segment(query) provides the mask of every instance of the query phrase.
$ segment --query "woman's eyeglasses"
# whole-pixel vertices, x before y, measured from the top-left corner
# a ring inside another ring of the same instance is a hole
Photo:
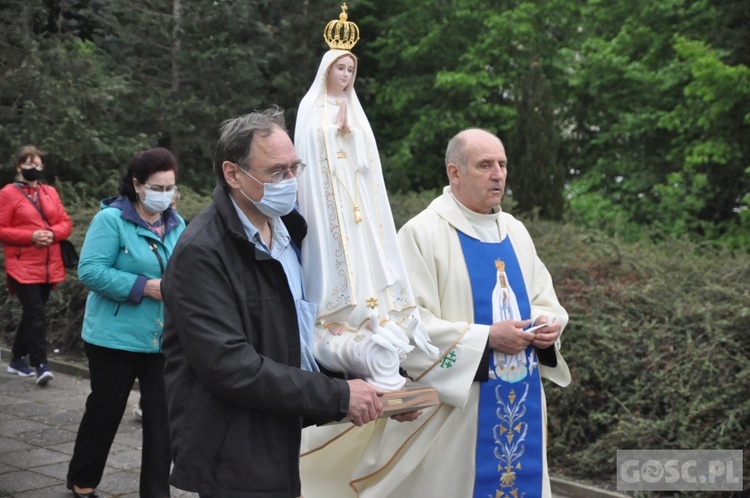
[[[144,183],[143,186],[151,191],[162,193],[167,192],[174,192],[178,190],[178,186],[176,185],[163,186],[159,185],[150,185]]]

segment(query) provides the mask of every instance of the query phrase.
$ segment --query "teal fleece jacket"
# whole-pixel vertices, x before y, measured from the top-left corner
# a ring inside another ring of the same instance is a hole
[[[185,226],[184,220],[171,208],[164,212],[165,234],[163,241],[150,230],[137,213],[131,202],[126,197],[113,197],[102,201],[100,212],[95,215],[87,231],[80,256],[78,274],[80,281],[90,289],[86,304],[82,334],[83,340],[97,346],[133,352],[160,353],[163,325],[163,303],[142,294],[148,279],[161,278],[176,243]]]

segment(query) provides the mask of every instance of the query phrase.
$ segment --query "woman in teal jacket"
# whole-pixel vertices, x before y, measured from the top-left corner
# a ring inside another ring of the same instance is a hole
[[[136,154],[122,180],[119,196],[102,201],[101,210],[90,223],[81,252],[78,272],[79,280],[90,289],[86,304],[82,336],[89,363],[91,390],[77,436],[73,456],[69,466],[67,482],[75,497],[97,498],[95,489],[100,482],[110,448],[125,410],[129,393],[137,377],[140,386],[143,427],[143,443],[140,488],[140,497],[166,498],[170,495],[168,480],[171,462],[168,429],[166,396],[163,377],[164,357],[161,351],[163,312],[160,285],[165,266],[186,222],[170,207],[176,192],[177,159],[165,148],[155,148]]]

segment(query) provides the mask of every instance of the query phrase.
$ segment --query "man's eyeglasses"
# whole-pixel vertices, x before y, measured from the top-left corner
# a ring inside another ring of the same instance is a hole
[[[38,169],[42,169],[44,165],[43,163],[28,162],[24,162],[23,165],[28,167],[32,167]]]
[[[143,186],[151,191],[162,193],[167,192],[174,192],[178,191],[178,186],[176,185],[163,186],[159,185],[150,185],[144,183]]]
[[[298,163],[293,165],[288,168],[283,168],[276,171],[272,173],[267,173],[263,171],[247,166],[246,169],[258,172],[270,178],[272,180],[267,183],[278,183],[284,179],[290,174],[294,177],[296,177],[304,171],[307,165],[303,163]]]

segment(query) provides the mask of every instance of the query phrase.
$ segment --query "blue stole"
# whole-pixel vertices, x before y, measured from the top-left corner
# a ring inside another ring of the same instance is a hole
[[[496,368],[494,355],[490,352],[490,381],[480,383],[480,392],[476,454],[476,474],[473,498],[540,497],[542,493],[543,461],[543,433],[541,380],[534,347],[530,345],[525,352],[527,375],[518,376],[510,381],[491,377]],[[459,232],[459,236],[471,281],[475,323],[489,325],[493,323],[492,296],[497,279],[496,260],[504,262],[509,285],[516,297],[520,314],[519,320],[530,319],[530,304],[523,277],[512,243],[507,236],[501,243],[485,243]]]

